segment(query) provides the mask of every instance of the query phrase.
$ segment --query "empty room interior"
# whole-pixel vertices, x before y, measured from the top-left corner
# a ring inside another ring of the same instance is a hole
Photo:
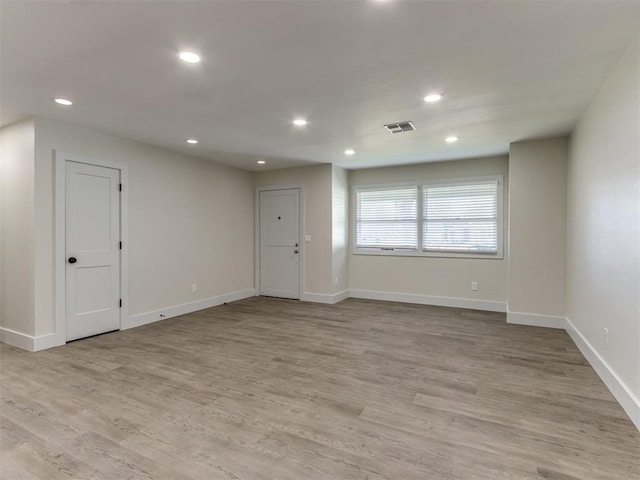
[[[116,1],[0,1],[0,479],[450,480],[640,480],[640,1],[412,1],[408,0]]]

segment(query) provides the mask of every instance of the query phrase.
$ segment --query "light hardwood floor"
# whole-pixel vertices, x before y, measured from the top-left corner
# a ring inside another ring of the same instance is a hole
[[[1,479],[208,479],[281,480],[347,479],[392,480],[601,480],[640,480],[640,435],[564,331],[505,324],[504,314],[351,299],[332,306],[264,298],[253,298],[130,330],[99,336],[36,354],[1,345]]]

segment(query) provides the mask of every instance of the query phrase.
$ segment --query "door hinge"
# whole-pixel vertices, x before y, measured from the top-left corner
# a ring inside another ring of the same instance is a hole
[[[122,250],[122,241],[120,241],[119,244],[119,249]]]
[[[119,187],[119,191],[122,191],[122,185],[120,182]]]
[[[122,305],[122,299],[119,299],[119,306],[121,309]]]

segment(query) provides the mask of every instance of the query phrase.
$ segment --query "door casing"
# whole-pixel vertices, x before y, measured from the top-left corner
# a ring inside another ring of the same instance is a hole
[[[60,151],[55,151],[55,237],[54,241],[55,263],[55,329],[56,345],[64,345],[66,341],[66,194],[66,162],[70,161],[120,170],[120,181],[122,185],[120,200],[120,233],[122,244],[122,248],[120,256],[120,288],[122,303],[120,310],[120,329],[126,328],[125,324],[128,318],[128,258],[129,252],[128,243],[128,169],[126,164],[97,158]]]
[[[304,211],[304,190],[302,184],[288,184],[284,185],[264,186],[255,187],[255,209],[254,236],[255,240],[254,245],[254,287],[256,296],[260,294],[260,196],[260,192],[293,189],[299,189],[299,229],[300,247],[298,267],[299,271],[298,294],[298,298],[302,301],[304,289],[304,256],[305,252],[304,231],[305,218]]]

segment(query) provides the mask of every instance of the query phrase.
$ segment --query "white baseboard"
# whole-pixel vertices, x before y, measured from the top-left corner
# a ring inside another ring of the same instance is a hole
[[[155,322],[201,310],[250,297],[255,296],[255,289],[244,290],[220,295],[201,300],[168,307],[138,314],[130,316],[126,322],[121,327],[122,330],[133,328]]]
[[[349,297],[356,298],[409,303],[460,308],[499,312],[506,312],[506,303],[502,302],[451,297],[444,297],[379,291],[351,289],[349,292]]]
[[[30,351],[34,351],[34,337],[29,335],[6,328],[0,327],[0,339],[2,342],[15,347]]]
[[[55,333],[51,333],[43,335],[34,337],[34,351],[38,351],[43,350],[62,345],[66,342],[60,342]]]
[[[571,321],[567,317],[566,322],[566,330],[569,335],[578,348],[625,411],[638,430],[640,430],[640,401],[630,390],[579,331]]]
[[[349,298],[349,290],[345,290],[334,294],[323,294],[308,292],[303,293],[301,300],[308,302],[320,303],[329,304],[334,304],[346,299]]]
[[[515,312],[509,312],[507,314],[507,323],[513,324],[562,329],[566,329],[566,317],[546,315],[535,314]]]
[[[55,334],[54,333],[37,336],[32,336],[6,328],[0,327],[0,341],[7,344],[32,352],[39,351],[59,345]]]
[[[344,300],[349,298],[350,296],[350,291],[348,290],[343,290],[343,291],[333,294],[333,303],[337,303]]]

